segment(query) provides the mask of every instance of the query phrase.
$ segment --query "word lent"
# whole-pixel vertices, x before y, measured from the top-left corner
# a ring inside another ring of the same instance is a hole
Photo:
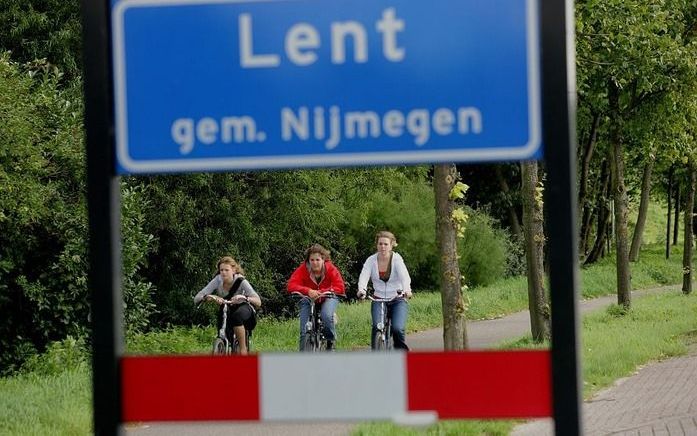
[[[346,48],[349,37],[353,44],[353,62],[358,63],[364,63],[368,61],[368,34],[364,25],[356,21],[345,21],[330,23],[330,34],[331,64],[346,64]],[[317,50],[321,45],[320,34],[316,27],[307,23],[296,23],[287,30],[284,41],[284,51],[288,60],[298,66],[309,66],[318,60]],[[281,59],[279,54],[271,53],[262,54],[255,53],[253,41],[254,33],[252,15],[248,13],[238,15],[240,64],[242,68],[271,68],[280,67]],[[384,58],[391,62],[399,62],[404,60],[406,49],[398,46],[397,33],[405,30],[405,21],[397,18],[395,7],[383,10],[381,19],[377,20],[375,25],[377,32],[382,33],[382,51]]]

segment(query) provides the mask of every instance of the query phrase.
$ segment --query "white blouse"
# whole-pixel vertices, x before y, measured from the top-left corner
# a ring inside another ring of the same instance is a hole
[[[377,252],[366,259],[359,277],[358,286],[359,290],[366,291],[368,281],[370,278],[374,291],[375,297],[388,299],[396,296],[398,291],[406,292],[411,290],[411,279],[403,259],[400,254],[392,251],[391,271],[390,276],[387,282],[380,279],[377,259],[378,255]]]

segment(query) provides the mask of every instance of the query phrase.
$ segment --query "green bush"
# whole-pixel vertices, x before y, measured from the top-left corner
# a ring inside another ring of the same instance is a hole
[[[504,229],[505,235],[506,249],[507,255],[505,277],[510,277],[523,276],[527,275],[527,262],[525,254],[524,239],[509,235]]]
[[[473,287],[488,285],[505,276],[508,258],[507,247],[509,243],[506,232],[496,228],[494,220],[483,212],[468,210],[469,217],[464,234],[459,245],[460,257],[460,270],[467,285]]]
[[[305,250],[311,243],[320,243],[331,251],[332,259],[341,271],[350,294],[355,291],[358,275],[366,257],[375,252],[374,236],[378,230],[389,229],[396,234],[400,243],[397,250],[404,256],[416,287],[431,287],[435,282],[435,258],[433,192],[428,180],[428,167],[366,168],[169,176],[161,176],[144,179],[129,179],[130,186],[139,186],[148,195],[145,205],[147,220],[143,222],[144,233],[154,235],[146,267],[142,271],[145,280],[153,283],[158,313],[151,317],[152,325],[168,325],[203,324],[209,322],[205,313],[194,310],[191,297],[214,276],[216,259],[227,254],[234,256],[246,270],[246,276],[262,298],[264,314],[283,316],[294,312],[294,303],[285,292],[286,280],[301,261]]]
[[[412,280],[412,288],[424,289],[438,287],[437,264],[437,250],[435,238],[435,210],[433,188],[426,180],[427,168],[417,167],[409,174],[387,169],[375,173],[375,176],[382,176],[383,188],[364,192],[348,212],[351,219],[344,231],[355,243],[355,252],[353,266],[349,271],[350,279],[355,284],[365,259],[376,251],[374,238],[378,231],[388,230],[395,234],[399,245],[394,249],[403,256]]]
[[[10,61],[7,54],[0,54],[0,198],[0,314],[0,351],[0,374],[12,373],[34,352],[42,352],[49,343],[69,336],[80,337],[87,333],[90,309],[87,276],[88,259],[87,238],[88,233],[83,121],[82,88],[80,81],[65,82],[61,71],[43,61],[20,65]],[[124,190],[122,223],[124,299],[127,304],[126,317],[133,325],[142,326],[152,308],[149,304],[150,285],[138,276],[139,269],[144,264],[151,237],[143,232],[144,215],[140,193]]]
[[[61,374],[66,371],[75,370],[80,368],[85,365],[89,365],[90,356],[85,343],[84,339],[69,336],[63,340],[50,343],[45,352],[41,354],[35,354],[28,358],[22,366],[22,373],[35,373],[42,376],[57,375]]]

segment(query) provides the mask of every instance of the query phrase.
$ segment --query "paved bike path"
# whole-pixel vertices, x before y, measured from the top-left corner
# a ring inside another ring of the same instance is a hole
[[[617,387],[629,388],[629,395],[636,395],[632,391],[654,390],[661,386],[673,386],[673,389],[662,389],[658,397],[652,396],[653,401],[643,401],[652,410],[657,408],[651,406],[660,396],[663,413],[640,413],[644,417],[653,417],[660,420],[653,423],[659,427],[664,420],[666,428],[677,428],[672,420],[676,419],[680,429],[687,429],[691,432],[651,433],[638,432],[642,427],[630,434],[697,435],[697,414],[684,407],[675,407],[683,415],[667,416],[676,402],[670,398],[676,398],[697,410],[697,356],[672,360],[647,367],[646,371],[656,366],[661,370],[651,370],[647,379],[634,380],[632,376]],[[356,424],[327,422],[323,423],[200,423],[192,424],[158,423],[143,425],[129,425],[125,428],[127,433],[139,436],[162,435],[239,435],[262,436],[349,435]],[[589,404],[598,404],[599,408],[584,406],[584,422],[585,434],[615,434],[613,428],[628,429],[627,424],[638,412],[628,410],[636,407],[637,401],[627,401],[615,396],[614,387],[596,396]],[[529,312],[522,311],[498,319],[468,322],[467,327],[469,347],[473,349],[493,348],[502,341],[515,339],[528,333],[530,327]],[[413,350],[443,350],[442,327],[408,335],[407,341]],[[513,434],[522,436],[552,434],[552,420],[538,420],[515,428]],[[579,312],[583,314],[617,302],[616,296],[612,295],[579,302]],[[674,291],[679,293],[680,286],[673,286],[633,292],[633,296],[638,297],[653,292]],[[608,408],[606,398],[615,398],[612,408]],[[681,391],[680,385],[690,389],[689,393]]]

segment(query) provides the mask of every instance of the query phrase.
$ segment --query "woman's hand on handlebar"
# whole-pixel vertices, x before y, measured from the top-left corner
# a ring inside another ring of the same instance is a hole
[[[244,303],[248,301],[248,299],[246,296],[239,294],[241,295],[236,295],[230,299],[230,302],[233,304],[240,304]]]
[[[342,297],[342,295],[338,294],[335,293],[332,289],[322,290],[316,290],[310,289],[308,292],[308,297],[312,299],[314,301],[318,299],[318,298],[327,297]]]
[[[204,297],[202,301],[204,302],[207,301],[213,301],[218,304],[223,304],[224,301],[225,300],[220,297],[215,295],[210,294],[205,296]]]

